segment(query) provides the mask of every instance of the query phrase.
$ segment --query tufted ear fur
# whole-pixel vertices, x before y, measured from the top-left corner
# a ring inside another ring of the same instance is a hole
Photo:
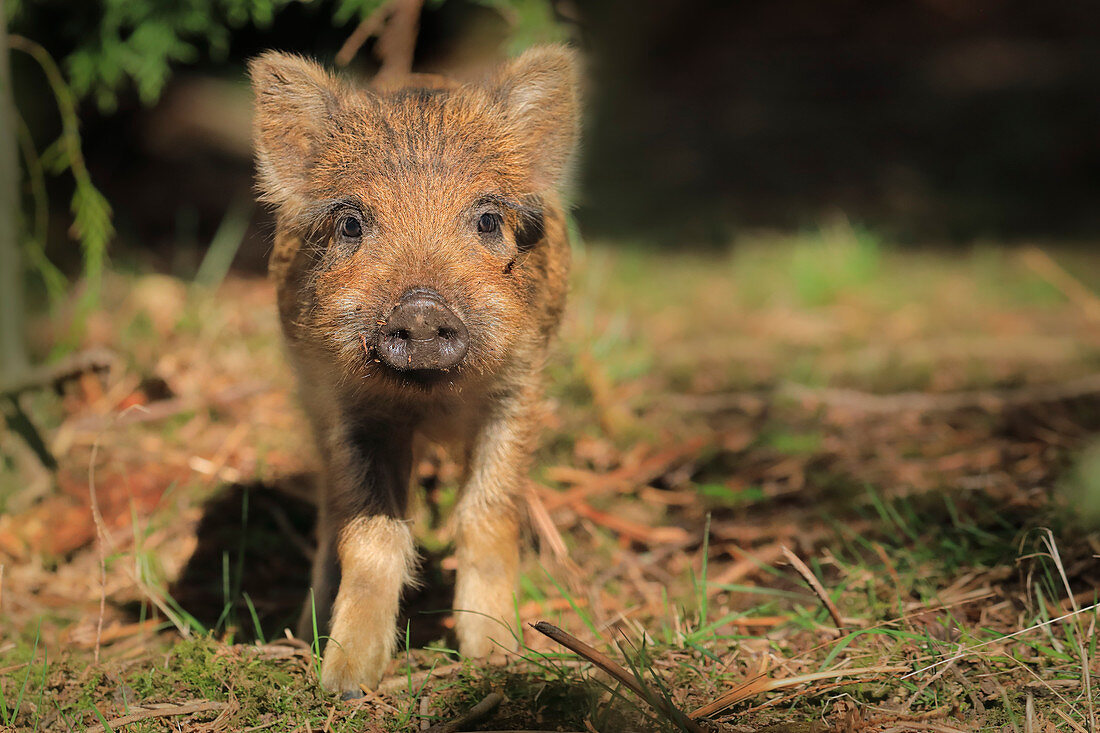
[[[500,106],[514,139],[531,172],[531,182],[535,192],[561,187],[567,178],[577,142],[579,127],[579,64],[575,52],[565,46],[537,46],[505,64],[495,73],[490,82],[490,92],[495,102]]]
[[[306,200],[310,171],[333,128],[333,121],[346,103],[349,92],[342,84],[317,63],[295,55],[270,51],[250,60],[248,67],[255,98],[253,133],[257,160],[258,184],[262,199],[283,209],[292,211],[302,206]]]

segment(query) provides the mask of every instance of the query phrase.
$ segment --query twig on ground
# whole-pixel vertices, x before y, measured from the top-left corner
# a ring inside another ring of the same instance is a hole
[[[1061,266],[1048,254],[1037,247],[1032,246],[1023,251],[1021,259],[1032,271],[1062,292],[1068,300],[1078,306],[1090,321],[1100,321],[1100,298]]]
[[[1000,390],[975,390],[944,393],[904,392],[889,394],[878,394],[839,388],[811,388],[804,385],[789,383],[778,387],[776,393],[815,404],[869,413],[922,412],[951,412],[969,409],[995,411],[1017,406],[1058,402],[1100,394],[1100,375],[1095,374],[1058,383],[1031,385],[1019,388]]]
[[[692,540],[691,535],[681,527],[668,526],[660,527],[653,527],[629,520],[617,515],[601,511],[584,502],[577,502],[570,504],[570,508],[577,514],[626,538],[644,544],[683,544]]]
[[[635,676],[629,673],[606,655],[554,625],[544,621],[540,621],[531,627],[591,662],[632,691],[639,697],[658,710],[677,726],[692,733],[702,733],[700,726],[666,700],[650,693]]]
[[[99,415],[89,415],[73,419],[66,424],[75,430],[99,431],[109,427],[153,422],[173,417],[187,411],[197,411],[210,408],[225,409],[239,401],[270,392],[273,388],[272,383],[260,380],[248,380],[237,383],[208,396],[180,397],[166,399],[153,402],[148,405],[138,406],[124,410],[121,414]]]
[[[544,498],[547,508],[552,511],[575,501],[583,501],[597,494],[629,492],[647,484],[670,470],[674,465],[697,455],[708,443],[707,437],[700,436],[649,455],[636,462],[626,462],[611,472],[603,474],[564,466],[552,467],[547,471],[547,476],[555,480],[575,485],[563,492],[550,491]]]
[[[726,591],[722,586],[735,584],[758,571],[767,567],[782,557],[782,546],[776,542],[756,550],[752,554],[739,548],[731,547],[731,551],[744,556],[734,563],[719,571],[712,577],[708,579],[708,587],[705,591],[710,595],[715,595]]]
[[[691,535],[681,527],[653,527],[629,520],[617,515],[596,509],[583,500],[574,498],[569,500],[566,506],[576,514],[618,534],[628,539],[644,544],[684,544],[692,539]],[[546,505],[557,505],[562,495],[547,487],[536,484],[532,484]]]
[[[96,637],[94,651],[94,663],[99,664],[102,635],[105,613],[106,585],[106,553],[105,544],[108,538],[107,532],[99,506],[95,483],[95,464],[98,456],[99,440],[98,434],[90,452],[88,471],[89,497],[93,520],[96,528],[96,546],[100,575],[99,613],[96,630]]]
[[[488,716],[505,699],[501,693],[492,692],[465,713],[450,721],[438,723],[427,729],[426,733],[455,733],[465,726],[472,724]]]
[[[535,488],[529,486],[526,493],[528,510],[529,515],[542,541],[551,552],[557,562],[569,566],[574,572],[579,570],[570,559],[567,547],[538,492]]]
[[[979,714],[984,714],[986,710],[985,706],[978,695],[973,685],[968,682],[966,678],[953,662],[947,665],[951,674],[968,696],[975,711]]]
[[[849,676],[880,675],[905,671],[908,667],[892,666],[858,668],[832,670],[779,679],[772,679],[762,675],[753,676],[710,703],[691,712],[689,716],[693,719],[709,716],[737,703],[762,693],[825,679]]]
[[[53,364],[41,366],[16,375],[0,383],[0,396],[15,397],[24,392],[45,387],[55,387],[90,372],[101,372],[109,370],[117,361],[117,357],[111,352],[105,349],[89,349],[72,355]]]
[[[108,725],[112,730],[124,725],[152,718],[188,715],[201,712],[219,711],[227,708],[227,703],[214,701],[199,700],[178,704],[166,704],[154,706],[149,706],[144,709],[108,721]],[[97,725],[88,728],[86,733],[100,733],[105,731],[104,725]]]
[[[843,630],[844,622],[837,607],[821,583],[806,564],[793,552],[784,545],[781,550],[786,558],[795,569],[807,582],[824,604],[838,630]]]
[[[907,710],[911,709],[913,705],[928,687],[947,672],[955,667],[953,662],[942,668],[936,673],[920,684],[907,701],[905,708]]]
[[[1054,708],[1054,712],[1060,717],[1077,733],[1089,733],[1086,729],[1059,708]]]
[[[923,732],[932,731],[938,733],[971,733],[967,729],[963,729],[951,726],[923,721],[918,722],[901,722],[889,728],[884,729],[881,733],[901,733],[904,731],[919,731]]]

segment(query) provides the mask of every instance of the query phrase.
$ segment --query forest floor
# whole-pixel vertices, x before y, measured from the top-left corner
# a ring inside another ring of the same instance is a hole
[[[418,731],[459,717],[482,700],[501,703],[480,719],[446,730],[645,731],[675,730],[750,731],[1096,731],[1100,666],[1096,633],[1100,554],[1100,390],[1100,260],[1085,249],[979,247],[963,251],[905,250],[839,224],[797,237],[751,237],[726,251],[676,252],[590,243],[577,251],[572,301],[548,375],[553,410],[527,496],[531,530],[516,612],[524,625],[521,651],[490,664],[465,662],[451,649],[453,567],[447,511],[455,492],[456,467],[442,455],[420,464],[416,525],[426,584],[406,598],[400,651],[379,691],[345,703],[319,689],[311,640],[288,637],[307,591],[313,515],[309,441],[281,352],[271,286],[265,279],[231,275],[214,291],[163,275],[112,273],[82,338],[119,355],[113,369],[23,396],[22,408],[37,422],[61,466],[49,474],[11,431],[0,444],[0,730]],[[528,625],[546,620],[593,646],[634,676],[649,701]],[[34,327],[40,348],[62,336],[60,312]],[[669,705],[699,721],[677,723]]]

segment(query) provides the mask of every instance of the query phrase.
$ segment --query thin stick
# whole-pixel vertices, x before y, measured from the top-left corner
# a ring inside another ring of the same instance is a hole
[[[1088,731],[1059,708],[1055,708],[1054,712],[1058,715],[1077,733],[1088,733]]]
[[[664,715],[682,729],[694,733],[702,733],[700,726],[666,700],[651,694],[640,682],[637,678],[604,654],[554,625],[544,621],[531,625],[537,631],[547,636],[556,642],[588,660],[625,686]]]
[[[142,710],[108,721],[108,725],[113,729],[136,722],[152,718],[177,716],[225,709],[228,703],[212,701],[200,700],[176,705],[168,705]],[[87,728],[87,733],[100,733],[105,731],[104,726],[98,725]]]
[[[109,370],[117,361],[117,357],[107,349],[95,348],[79,352],[61,360],[54,364],[36,367],[8,377],[0,384],[0,394],[13,397],[32,390],[61,384],[89,372],[97,373]]]
[[[851,676],[891,674],[907,669],[907,667],[893,666],[844,669],[805,674],[788,678],[772,679],[759,675],[749,678],[712,702],[691,712],[689,716],[693,719],[708,716],[745,699],[763,693],[820,680]]]
[[[427,729],[426,733],[454,733],[488,716],[505,699],[500,693],[492,692],[465,713],[450,721],[438,723]]]
[[[569,558],[568,549],[561,535],[536,489],[529,486],[526,495],[529,515],[538,532],[541,539],[559,562],[567,562]]]
[[[1037,247],[1027,247],[1022,254],[1022,260],[1032,271],[1062,292],[1068,300],[1079,307],[1091,321],[1100,321],[1100,298],[1061,266],[1048,254]]]
[[[781,550],[783,554],[795,569],[806,581],[822,601],[832,618],[834,623],[839,630],[843,630],[844,622],[837,607],[823,586],[807,565],[794,553],[787,546],[782,546]]]
[[[96,439],[93,444],[89,460],[89,496],[93,519],[96,529],[96,543],[100,574],[100,584],[99,615],[97,624],[94,654],[94,662],[98,665],[99,661],[105,610],[106,576],[105,553],[105,544],[107,540],[107,534],[102,515],[99,508],[95,483],[95,463],[97,458],[101,434],[97,434]]]

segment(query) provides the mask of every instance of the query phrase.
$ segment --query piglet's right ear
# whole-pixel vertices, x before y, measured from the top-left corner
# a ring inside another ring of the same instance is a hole
[[[325,142],[331,133],[334,118],[339,113],[348,93],[342,84],[318,64],[298,56],[270,51],[250,60],[248,65],[255,101],[253,130],[258,172],[258,185],[264,200],[284,209],[294,210],[305,204],[311,171]]]

